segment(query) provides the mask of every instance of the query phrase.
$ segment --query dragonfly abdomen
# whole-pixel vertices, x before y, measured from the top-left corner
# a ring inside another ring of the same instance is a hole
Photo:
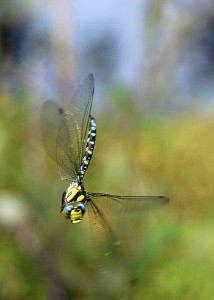
[[[78,177],[81,182],[83,178],[88,167],[90,161],[92,157],[95,145],[96,133],[96,123],[95,119],[91,116],[90,115],[89,125],[89,129],[86,146],[85,152],[82,159],[82,163],[79,170],[77,178]]]

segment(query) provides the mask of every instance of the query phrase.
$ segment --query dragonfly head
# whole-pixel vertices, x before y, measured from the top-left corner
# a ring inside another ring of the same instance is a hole
[[[81,222],[84,214],[85,214],[86,208],[84,204],[80,202],[73,202],[68,204],[64,207],[63,212],[66,218],[70,220],[72,223],[77,224]]]

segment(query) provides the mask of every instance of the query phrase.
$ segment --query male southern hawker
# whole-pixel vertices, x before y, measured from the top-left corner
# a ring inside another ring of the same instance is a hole
[[[91,113],[94,90],[94,78],[92,74],[89,74],[82,83],[76,95],[65,109],[61,107],[54,101],[48,101],[43,105],[42,114],[42,133],[43,143],[50,156],[56,160],[59,172],[62,180],[68,180],[71,182],[62,196],[61,207],[61,211],[65,216],[69,220],[74,224],[79,224],[82,220],[84,215],[88,214],[96,231],[100,233],[97,238],[108,239],[106,243],[108,255],[112,251],[113,245],[116,246],[116,239],[110,227],[108,220],[108,215],[114,214],[116,215],[125,214],[129,212],[135,212],[146,211],[151,208],[161,206],[168,203],[168,198],[163,196],[124,196],[87,192],[84,187],[83,181],[85,173],[88,167],[94,151],[96,135],[96,122]]]

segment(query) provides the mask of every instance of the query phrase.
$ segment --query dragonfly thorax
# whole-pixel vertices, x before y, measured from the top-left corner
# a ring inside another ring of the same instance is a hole
[[[65,197],[65,201],[67,202],[78,201],[78,202],[84,200],[85,196],[85,194],[84,190],[80,184],[76,181],[75,181],[70,184],[66,191]]]
[[[61,210],[67,219],[68,219],[73,223],[80,223],[86,210],[87,196],[85,191],[78,181],[74,181],[69,186],[67,190],[63,193]]]

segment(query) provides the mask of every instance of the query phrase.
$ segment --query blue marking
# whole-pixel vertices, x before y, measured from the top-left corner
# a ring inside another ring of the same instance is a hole
[[[81,208],[83,215],[86,211],[86,208],[84,204],[80,202],[78,202],[78,208]]]
[[[63,210],[63,211],[65,215],[69,215],[72,207],[71,205],[67,205],[69,206],[65,206]]]

